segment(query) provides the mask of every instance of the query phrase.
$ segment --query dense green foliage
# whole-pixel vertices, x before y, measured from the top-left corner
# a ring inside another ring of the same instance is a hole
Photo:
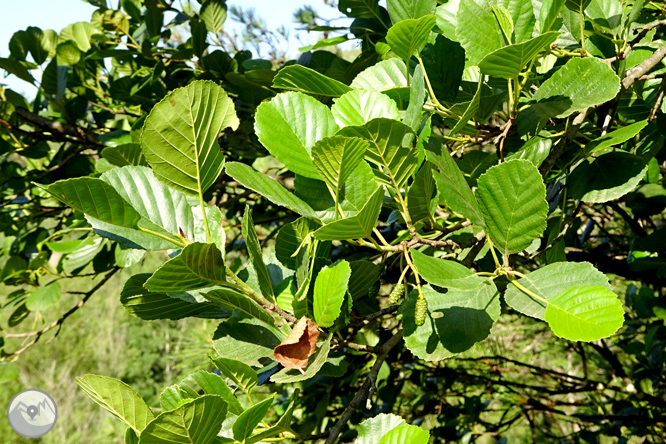
[[[247,27],[248,46],[270,45],[272,60],[255,58],[224,30],[228,10],[223,0],[177,6],[165,0],[121,0],[117,8],[91,0],[98,8],[89,23],[78,22],[58,32],[33,28],[15,33],[0,69],[39,88],[32,102],[6,87],[0,90],[0,163],[2,182],[0,277],[7,291],[2,310],[0,382],[18,377],[16,360],[35,344],[68,328],[70,315],[85,315],[86,305],[122,269],[123,289],[112,294],[135,318],[166,324],[199,320],[215,326],[210,353],[183,367],[194,373],[132,379],[131,375],[79,374],[78,388],[120,421],[124,443],[324,442],[393,443],[533,441],[594,442],[612,437],[623,442],[659,442],[664,433],[666,315],[664,246],[666,105],[664,99],[666,41],[661,6],[640,1],[435,0],[339,1],[339,11],[353,20],[348,28],[324,26],[310,8],[298,10],[297,19],[328,37],[288,62],[277,56],[275,33],[261,32],[252,13],[232,11]],[[353,38],[361,50],[351,61],[325,49]],[[149,356],[154,339],[131,346]],[[161,378],[170,385],[157,397],[152,384]],[[63,294],[80,297],[67,309],[60,303]]]

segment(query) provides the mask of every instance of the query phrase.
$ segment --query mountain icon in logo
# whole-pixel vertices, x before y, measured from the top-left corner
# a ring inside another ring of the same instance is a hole
[[[55,424],[57,417],[57,408],[52,398],[46,393],[40,390],[33,389],[29,389],[21,392],[14,397],[10,403],[7,414],[11,427],[19,434],[25,437],[31,438],[35,438],[43,436],[51,430]]]

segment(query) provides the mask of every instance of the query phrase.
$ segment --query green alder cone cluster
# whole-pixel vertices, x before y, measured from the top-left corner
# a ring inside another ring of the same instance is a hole
[[[196,372],[161,393],[159,415],[130,386],[107,376],[87,375],[76,380],[83,391],[127,426],[125,443],[208,443],[308,442],[356,439],[355,443],[422,444],[445,438],[439,427],[415,427],[396,414],[377,414],[345,432],[354,410],[367,404],[407,352],[428,372],[478,349],[506,324],[521,332],[523,325],[536,325],[557,343],[604,352],[605,338],[622,343],[620,336],[640,331],[638,319],[664,318],[663,300],[638,303],[623,297],[624,289],[648,270],[658,277],[644,279],[659,292],[664,278],[662,214],[666,206],[660,165],[666,125],[663,100],[665,43],[650,20],[655,8],[642,3],[545,1],[537,9],[529,0],[448,2],[388,0],[386,10],[376,2],[339,1],[339,11],[355,20],[349,31],[363,43],[360,57],[352,62],[316,51],[278,66],[239,51],[233,55],[208,45],[220,39],[227,13],[225,1],[205,0],[198,11],[185,10],[192,38],[175,49],[157,44],[167,35],[153,21],[172,6],[123,0],[119,10],[100,8],[92,20],[56,33],[25,31],[11,39],[12,58],[0,59],[0,68],[33,84],[31,69],[47,62],[34,106],[5,89],[0,144],[5,161],[31,166],[20,174],[25,185],[7,184],[8,212],[1,213],[6,244],[23,242],[36,229],[35,252],[28,260],[11,245],[3,250],[2,280],[8,284],[39,287],[33,291],[16,290],[5,304],[11,327],[59,302],[60,278],[78,275],[91,260],[97,275],[139,262],[146,251],[161,251],[168,258],[159,268],[127,278],[119,297],[126,310],[143,320],[195,318],[219,320],[208,370]],[[343,377],[354,364],[357,377],[343,380],[352,396],[338,413],[305,405],[310,386]],[[85,173],[57,175],[49,160],[95,162]],[[79,113],[67,129],[39,115],[38,99],[48,101],[63,121]],[[57,225],[21,224],[23,212],[31,217],[45,209],[59,213]],[[105,56],[116,63],[108,89],[96,81]],[[81,126],[95,107],[109,114],[89,118],[103,123],[87,132]],[[40,137],[53,137],[67,153],[51,152]],[[31,135],[17,123],[21,118],[46,132]],[[41,148],[49,152],[41,162],[24,161]],[[40,201],[39,208],[22,208],[24,195]],[[622,267],[608,253],[612,248],[624,252]],[[125,75],[121,62],[146,65]],[[113,263],[102,264],[105,248],[114,249]],[[394,285],[387,300],[379,295],[382,285]],[[129,49],[101,47],[123,41]],[[100,105],[109,93],[119,102]],[[176,61],[197,58],[194,67]],[[63,255],[54,267],[50,253]],[[640,433],[654,433],[656,421]]]

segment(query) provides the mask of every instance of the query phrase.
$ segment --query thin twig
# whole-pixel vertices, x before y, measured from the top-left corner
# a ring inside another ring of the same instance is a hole
[[[86,304],[90,297],[109,281],[120,269],[118,266],[104,276],[102,280],[86,293],[82,300],[69,310],[63,314],[60,318],[38,331],[32,332],[26,336],[34,336],[34,338],[17,351],[5,355],[4,358],[18,356],[37,343],[44,334],[56,327],[60,328],[66,319]]]

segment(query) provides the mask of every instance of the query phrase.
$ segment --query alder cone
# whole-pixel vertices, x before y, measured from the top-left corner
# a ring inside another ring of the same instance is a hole
[[[309,357],[314,353],[319,333],[317,324],[306,317],[304,315],[295,325],[291,332],[284,341],[274,349],[274,355],[277,361],[287,368],[293,368],[301,370],[307,367]]]
[[[421,297],[417,299],[415,306],[415,324],[418,326],[422,326],[425,322],[427,314],[428,308],[426,299]]]
[[[405,289],[405,285],[403,284],[396,284],[389,296],[388,301],[387,301],[389,305],[394,305],[398,303],[403,294]]]

